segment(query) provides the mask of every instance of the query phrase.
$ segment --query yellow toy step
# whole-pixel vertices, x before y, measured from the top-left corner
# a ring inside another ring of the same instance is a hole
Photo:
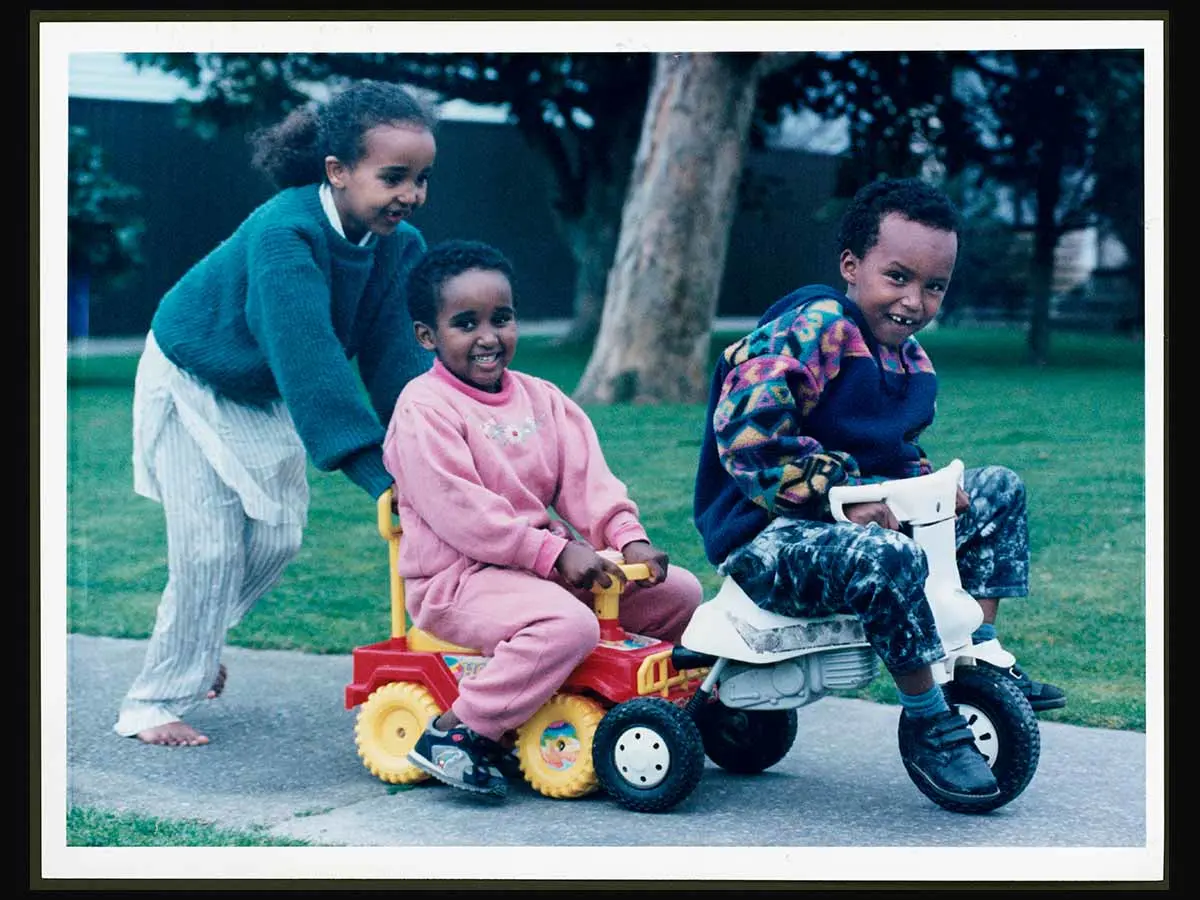
[[[414,626],[407,631],[407,642],[410,650],[425,652],[443,652],[458,653],[464,655],[483,656],[480,650],[463,647],[443,640]]]

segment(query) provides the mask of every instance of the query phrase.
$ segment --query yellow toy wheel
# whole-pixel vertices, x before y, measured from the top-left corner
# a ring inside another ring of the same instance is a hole
[[[562,799],[576,798],[592,792],[599,786],[592,759],[592,748],[595,731],[606,711],[598,702],[578,695],[557,694],[539,709],[530,720],[518,729],[517,747],[521,770],[529,784],[542,795]]]
[[[368,770],[385,782],[396,784],[412,784],[430,777],[407,760],[407,754],[414,746],[430,719],[442,712],[430,692],[418,684],[406,682],[391,682],[375,690],[361,706],[355,728],[355,734],[358,753]]]

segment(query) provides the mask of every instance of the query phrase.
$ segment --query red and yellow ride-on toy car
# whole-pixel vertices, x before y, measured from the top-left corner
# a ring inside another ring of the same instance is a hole
[[[576,798],[601,788],[627,808],[649,812],[669,809],[691,793],[703,774],[705,750],[701,732],[687,706],[708,669],[698,663],[705,661],[669,643],[625,632],[618,620],[620,587],[615,581],[610,589],[596,589],[594,607],[601,626],[600,642],[556,694],[519,728],[515,752],[524,778],[537,792],[552,798]],[[414,784],[429,777],[406,759],[429,720],[449,708],[458,695],[458,681],[489,662],[480,651],[447,643],[411,624],[405,608],[403,581],[396,568],[401,530],[394,516],[391,489],[378,500],[378,530],[388,543],[391,596],[391,637],[353,650],[353,681],[345,690],[346,709],[360,706],[355,730],[358,752],[367,768],[384,782]],[[631,582],[649,577],[647,566],[628,564],[614,556]]]

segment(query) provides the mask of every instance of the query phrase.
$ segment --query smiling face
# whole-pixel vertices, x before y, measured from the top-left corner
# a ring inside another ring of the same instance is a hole
[[[436,153],[436,145],[432,133],[424,127],[413,124],[375,126],[364,133],[364,156],[351,166],[332,156],[326,157],[326,175],[334,191],[334,198],[347,238],[357,244],[368,231],[382,236],[392,234],[398,225],[425,202],[430,174]]]
[[[415,333],[422,346],[435,352],[442,364],[453,374],[468,385],[487,392],[500,391],[503,372],[511,361],[517,344],[517,328],[510,280],[501,271],[473,268],[445,280],[440,287],[436,327],[420,322],[415,323]]]
[[[897,347],[936,317],[950,282],[957,255],[958,239],[954,232],[930,227],[893,212],[888,214],[880,221],[877,240],[861,259],[848,249],[843,250],[840,264],[841,274],[847,284],[847,294],[861,309],[876,340],[886,346]]]

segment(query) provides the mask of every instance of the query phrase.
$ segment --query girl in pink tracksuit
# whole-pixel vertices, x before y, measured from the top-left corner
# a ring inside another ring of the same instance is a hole
[[[590,605],[591,587],[625,579],[620,569],[595,551],[618,549],[627,563],[646,563],[651,577],[625,590],[620,609],[621,625],[633,633],[677,642],[703,594],[697,578],[651,544],[625,487],[606,465],[593,425],[580,407],[549,381],[508,369],[517,341],[510,262],[496,249],[477,242],[452,241],[433,247],[411,273],[407,298],[418,341],[437,355],[431,371],[412,380],[398,398],[384,443],[384,462],[395,481],[402,538],[398,563],[413,623],[444,640],[478,649],[491,658],[483,669],[462,679],[453,707],[429,724],[408,759],[453,787],[503,796],[506,783],[494,763],[501,752],[498,741],[529,719],[557,690],[599,641],[599,625]],[[582,537],[574,539],[564,521]]]

